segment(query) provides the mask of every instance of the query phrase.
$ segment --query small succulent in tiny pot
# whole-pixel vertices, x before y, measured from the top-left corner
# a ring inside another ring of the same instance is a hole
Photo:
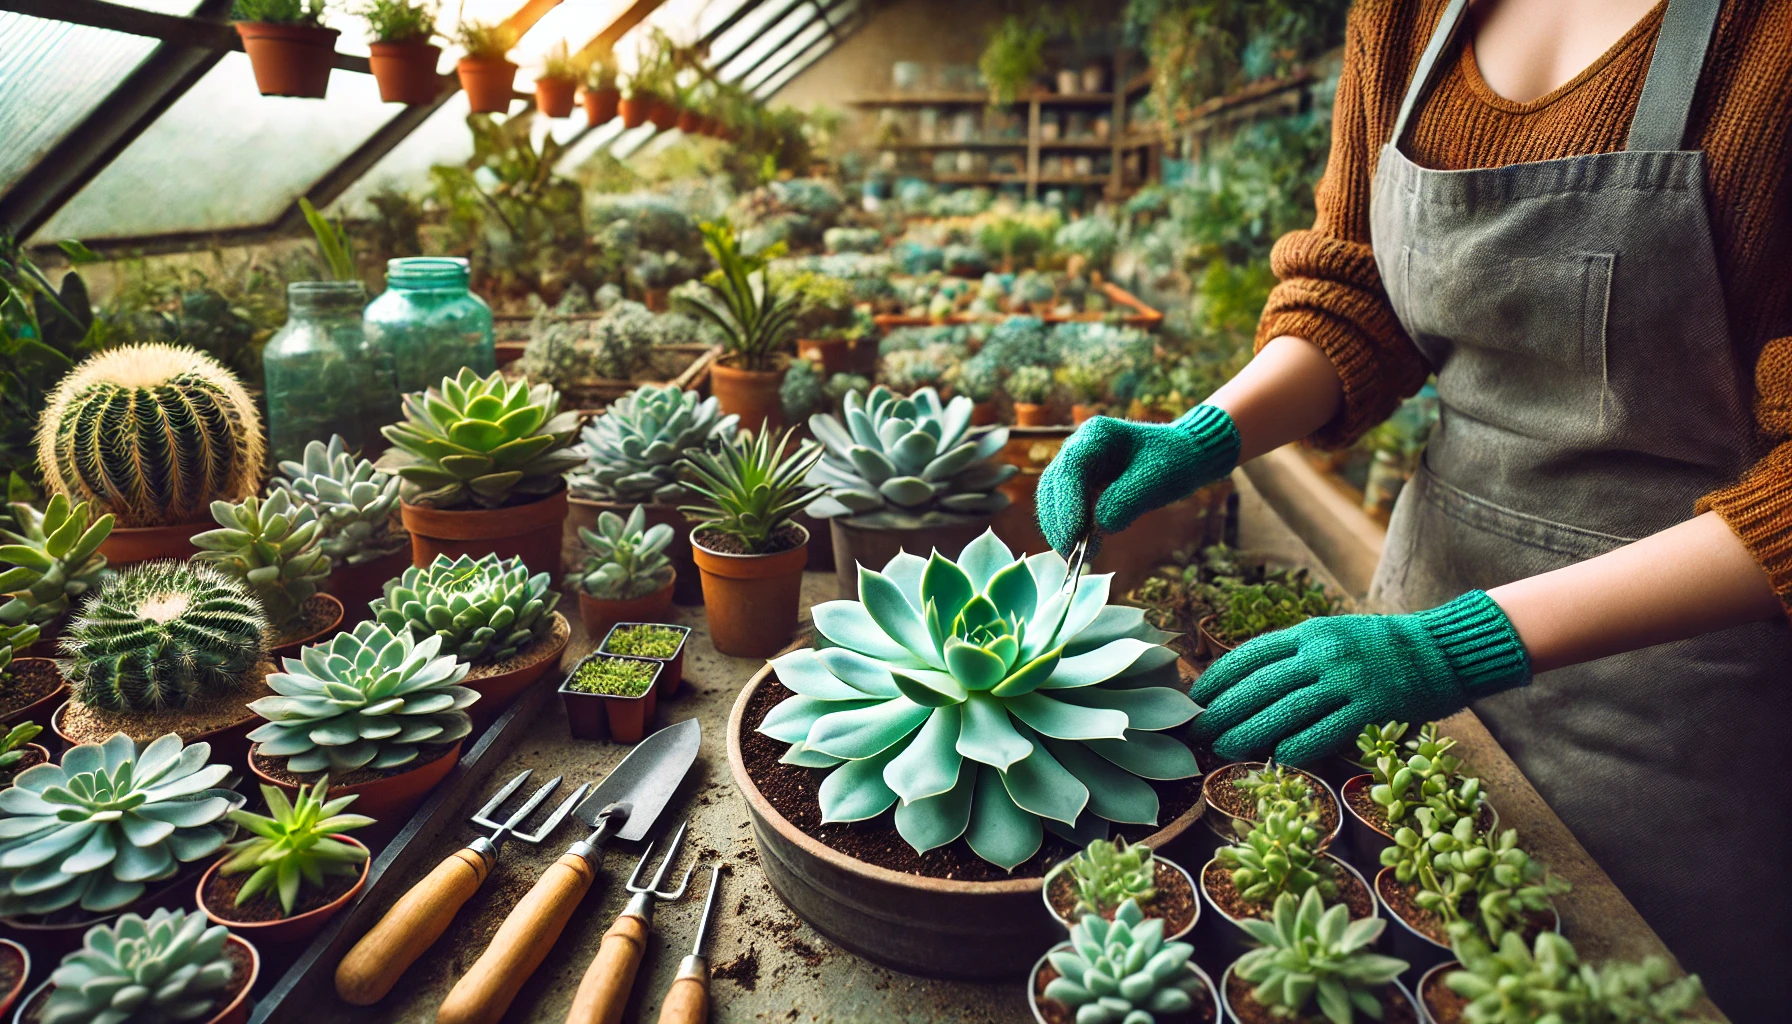
[[[1137,903],[1129,898],[1116,909],[1112,922],[1095,914],[1084,915],[1071,929],[1068,945],[1047,953],[1045,959],[1058,976],[1046,983],[1041,997],[1072,1010],[1076,1024],[1155,1024],[1159,1020],[1172,1020],[1194,1008],[1196,994],[1204,991],[1207,982],[1189,963],[1194,948],[1185,942],[1165,941],[1163,919],[1145,919]]]
[[[44,730],[33,722],[22,722],[11,727],[0,739],[0,780],[9,785],[16,774],[35,764],[48,763],[50,755],[45,748],[30,742]]]
[[[1239,958],[1227,971],[1224,994],[1229,1003],[1243,999],[1257,1004],[1276,1017],[1298,1017],[1314,1008],[1334,1024],[1384,1019],[1387,1009],[1382,1003],[1391,990],[1403,999],[1407,998],[1395,981],[1409,965],[1406,961],[1368,951],[1387,924],[1377,917],[1351,921],[1348,908],[1341,904],[1326,908],[1318,891],[1310,889],[1300,899],[1287,892],[1277,898],[1270,920],[1246,919],[1240,924],[1259,945]]]
[[[198,906],[211,919],[268,943],[290,943],[308,939],[362,889],[370,853],[365,846],[340,834],[375,823],[371,817],[343,812],[359,798],[354,793],[328,800],[328,775],[311,786],[301,785],[291,800],[282,789],[265,784],[260,787],[270,814],[262,815],[238,808],[229,818],[251,835],[227,846],[225,854],[200,880],[197,891]],[[332,879],[352,880],[335,898],[306,912],[294,913],[306,888],[328,891]],[[210,894],[214,884],[227,891],[226,878],[247,874],[229,905],[219,904]],[[258,896],[261,904],[277,903],[280,912],[273,917],[253,912]],[[248,903],[252,913],[241,910]]]
[[[599,514],[596,530],[579,528],[579,538],[589,554],[579,584],[580,613],[589,635],[602,636],[620,621],[652,621],[669,615],[673,594],[675,571],[665,551],[675,536],[671,526],[663,523],[647,527],[645,507],[637,504],[626,518],[607,510]]]
[[[193,560],[214,566],[245,584],[261,604],[276,635],[274,648],[306,642],[334,628],[342,620],[343,608],[335,598],[319,594],[318,586],[331,574],[331,560],[317,545],[320,526],[315,509],[295,501],[290,491],[280,489],[265,501],[252,495],[235,504],[223,501],[212,502],[211,513],[221,528],[198,533],[192,541],[200,550]]]
[[[372,39],[369,43],[371,70],[379,87],[382,102],[418,105],[433,102],[443,88],[436,70],[441,50],[429,40],[435,35],[435,4],[409,0],[368,0],[354,12],[366,19]]]
[[[324,26],[325,0],[235,0],[232,17],[251,63],[259,92],[263,95],[324,99],[335,58],[334,45],[339,31]]]
[[[602,738],[606,722],[610,739],[622,743],[636,743],[645,736],[657,705],[655,684],[666,665],[649,659],[613,656],[594,652],[579,662],[560,687],[572,734],[581,740]]]
[[[301,461],[281,461],[279,468],[283,475],[271,482],[270,489],[289,492],[295,502],[312,508],[319,522],[318,549],[331,560],[327,589],[358,617],[360,609],[382,592],[383,583],[411,564],[409,537],[393,524],[399,503],[400,479],[375,468],[371,461],[349,452],[341,435],[333,435],[328,444],[314,440],[306,444]]]
[[[258,973],[259,956],[254,947],[198,913],[161,907],[146,917],[133,913],[123,914],[114,925],[99,924],[87,932],[82,948],[64,957],[47,982],[31,995],[19,1012],[19,1019],[44,1024],[160,1024],[171,1021],[235,1024],[247,1018],[247,997]]]

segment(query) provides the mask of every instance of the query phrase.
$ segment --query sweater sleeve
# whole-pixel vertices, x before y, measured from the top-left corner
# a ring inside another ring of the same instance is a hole
[[[1394,412],[1403,398],[1417,392],[1431,372],[1401,326],[1385,293],[1369,242],[1370,179],[1380,139],[1371,135],[1365,103],[1373,69],[1364,56],[1361,4],[1351,15],[1334,110],[1332,147],[1326,171],[1316,190],[1317,217],[1312,229],[1292,232],[1279,239],[1271,253],[1271,266],[1280,281],[1268,298],[1255,338],[1258,350],[1279,335],[1300,337],[1320,347],[1336,367],[1342,382],[1344,405],[1338,416],[1310,438],[1322,448],[1343,447]]]
[[[1697,512],[1716,511],[1764,569],[1788,616],[1792,616],[1792,337],[1780,337],[1767,343],[1755,367],[1756,398],[1755,415],[1761,434],[1777,444],[1737,481],[1702,498],[1697,505]]]

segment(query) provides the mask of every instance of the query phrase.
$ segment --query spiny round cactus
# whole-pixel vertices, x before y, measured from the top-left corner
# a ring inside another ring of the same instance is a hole
[[[439,387],[403,398],[404,421],[382,429],[393,445],[377,465],[402,477],[405,502],[442,509],[502,507],[516,498],[535,499],[564,487],[562,474],[580,463],[580,455],[569,450],[579,425],[576,410],[559,411],[560,396],[551,384],[543,383],[531,388],[526,380],[507,382],[498,371],[484,377],[464,367],[458,377],[444,378]]]
[[[476,560],[464,555],[452,560],[441,554],[427,567],[406,569],[400,578],[387,582],[384,596],[369,603],[378,621],[394,632],[407,631],[418,639],[440,635],[445,651],[469,664],[504,660],[528,646],[551,628],[553,609],[562,595],[550,587],[547,572],[532,575],[518,557],[502,561],[493,553]]]
[[[125,907],[144,895],[148,884],[175,876],[180,865],[212,856],[236,833],[227,815],[244,803],[244,797],[230,789],[233,774],[228,766],[208,764],[211,746],[203,742],[183,746],[177,734],[164,735],[140,749],[129,737],[119,732],[101,744],[86,743],[69,748],[58,764],[40,764],[19,773],[12,786],[0,791],[0,915],[45,914],[78,904],[83,910],[103,912]]]
[[[1188,966],[1194,948],[1187,942],[1164,942],[1164,921],[1160,917],[1146,920],[1137,902],[1129,898],[1120,904],[1111,922],[1095,914],[1086,915],[1070,929],[1069,948],[1050,952],[1046,959],[1060,975],[1047,984],[1043,996],[1073,1009],[1077,1024],[1154,1024],[1157,1014],[1178,1014],[1193,1007],[1193,994],[1204,987],[1203,979]]]
[[[134,913],[122,915],[115,926],[99,925],[87,931],[82,949],[66,956],[51,977],[52,990],[40,1013],[41,1024],[159,1024],[182,1021],[202,1021],[214,1015],[234,973],[233,963],[223,950],[230,934],[223,925],[209,925],[204,914],[161,908],[146,919]]]
[[[98,585],[108,561],[97,549],[110,533],[115,519],[108,513],[91,522],[89,503],[72,504],[64,494],[52,497],[45,511],[40,513],[27,503],[12,503],[10,507],[21,532],[0,531],[0,562],[14,566],[0,573],[0,594],[11,596],[0,606],[0,625],[14,626],[27,622],[41,625],[58,619],[69,611],[72,602]]]
[[[678,462],[692,451],[704,449],[711,440],[734,436],[739,416],[721,414],[717,398],[702,399],[695,391],[684,391],[674,385],[646,385],[614,401],[581,432],[586,463],[567,474],[573,492],[581,497],[614,502],[667,504],[673,505],[690,500],[691,494],[679,481]]]
[[[240,382],[211,356],[186,347],[149,343],[110,349],[87,359],[66,375],[49,397],[37,431],[38,460],[50,492],[116,515],[119,527],[145,527],[188,523],[205,518],[211,500],[237,501],[255,492],[260,482],[264,450],[260,417],[254,402]]]
[[[330,574],[331,560],[317,548],[319,525],[315,511],[310,506],[295,503],[289,491],[277,490],[265,502],[252,494],[237,504],[220,501],[212,503],[211,513],[222,528],[198,533],[191,540],[199,550],[194,560],[213,565],[248,585],[276,629],[289,629],[303,618],[306,604]]]
[[[325,642],[304,647],[299,659],[284,659],[284,672],[269,676],[268,683],[277,695],[255,701],[248,707],[269,721],[249,734],[263,756],[288,758],[287,769],[293,772],[328,771],[339,776],[364,767],[383,769],[399,767],[417,759],[420,745],[449,743],[463,738],[471,732],[471,721],[464,709],[480,698],[477,692],[458,685],[469,669],[441,650],[443,642],[437,635],[416,643],[408,631],[368,621]]]
[[[76,699],[87,705],[114,711],[144,711],[183,708],[192,702],[238,690],[246,676],[265,656],[268,622],[260,604],[243,583],[207,565],[160,561],[131,566],[103,585],[66,630],[59,649],[69,660],[66,669]]]
[[[393,527],[393,515],[398,505],[401,480],[375,468],[369,460],[350,454],[341,435],[333,435],[328,444],[312,439],[305,448],[302,461],[281,461],[279,469],[285,476],[274,481],[272,488],[290,491],[295,500],[312,508],[320,520],[319,548],[336,565],[358,565],[409,547],[406,533]]]

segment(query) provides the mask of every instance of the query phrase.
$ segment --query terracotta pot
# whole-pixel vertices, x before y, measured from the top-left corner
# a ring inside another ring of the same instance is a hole
[[[1092,418],[1102,413],[1099,406],[1077,403],[1072,405],[1072,425],[1079,425]]]
[[[1203,779],[1203,802],[1207,808],[1204,819],[1212,832],[1225,842],[1235,842],[1238,837],[1233,828],[1234,817],[1214,804],[1210,787],[1228,783],[1217,781],[1221,769],[1237,764],[1251,770],[1260,770],[1266,767],[1266,762],[1251,761],[1229,763],[1207,773]],[[1345,815],[1335,790],[1315,773],[1289,765],[1284,767],[1303,776],[1313,790],[1317,803],[1329,802],[1337,811],[1337,821],[1330,833],[1322,837],[1318,847],[1322,850],[1330,848],[1341,834]],[[1244,818],[1251,821],[1255,818]]]
[[[341,600],[329,593],[319,593],[307,602],[313,601],[326,602],[333,611],[326,624],[306,634],[270,647],[268,657],[277,664],[281,658],[299,656],[300,649],[334,633],[341,626],[345,612],[345,606]]]
[[[200,742],[209,743],[212,749],[210,763],[237,763],[247,756],[250,745],[247,734],[262,724],[263,720],[244,706],[243,717],[230,725],[207,732],[181,737],[184,743],[189,745]],[[71,701],[65,700],[50,716],[49,722],[52,733],[70,747],[83,742],[101,742],[98,740],[82,740],[67,734],[63,728],[64,716]],[[138,737],[139,743],[147,742],[157,734],[152,734],[147,738]]]
[[[232,907],[214,908],[206,899],[206,888],[229,856],[224,856],[214,862],[201,878],[195,889],[195,901],[200,910],[213,922],[230,928],[233,932],[262,944],[274,945],[293,944],[309,940],[332,918],[354,900],[365,886],[371,858],[362,861],[359,877],[351,888],[327,905],[289,917],[270,921],[240,921],[229,916]],[[330,838],[367,850],[363,843],[347,835],[333,834]]]
[[[462,741],[456,741],[445,754],[409,771],[376,780],[350,785],[330,785],[329,794],[332,799],[354,794],[359,797],[353,805],[353,813],[366,815],[382,821],[392,818],[401,819],[408,817],[423,801],[431,790],[444,779],[457,763],[462,749]],[[281,789],[290,798],[296,795],[299,785],[274,778],[260,769],[255,760],[258,743],[251,746],[247,762],[253,773],[263,782]]]
[[[727,732],[728,762],[736,786],[748,804],[761,868],[774,891],[802,918],[832,942],[863,957],[914,975],[973,979],[1020,979],[1038,953],[1063,936],[1061,927],[1041,900],[1041,877],[971,882],[910,875],[860,861],[830,848],[793,826],[765,799],[745,769],[740,738],[744,715],[758,687],[772,675],[768,664],[744,686],[731,711]],[[1187,811],[1141,841],[1155,850],[1184,833],[1202,813],[1198,799]]]
[[[525,648],[531,659],[519,667],[499,674],[478,677],[470,676],[460,684],[479,693],[482,698],[467,709],[477,729],[494,720],[530,685],[538,681],[557,665],[570,639],[570,631],[553,630],[560,636],[553,642],[545,644],[537,640],[538,649]],[[564,621],[564,617],[558,612],[552,612],[552,619]]]
[[[1038,1004],[1039,990],[1038,977],[1041,969],[1047,965],[1049,956],[1053,953],[1070,948],[1070,942],[1064,941],[1051,948],[1036,961],[1027,980],[1028,1001],[1036,1024],[1051,1024]],[[1205,987],[1214,1013],[1214,1024],[1221,1024],[1220,1017],[1222,1013],[1218,992],[1210,976],[1190,959],[1185,966],[1197,976]]]
[[[619,90],[613,88],[600,90],[583,90],[580,97],[587,114],[588,127],[596,127],[606,123],[617,116],[621,95]]]
[[[810,516],[804,511],[799,511],[792,516],[792,521],[804,527],[810,536],[806,566],[807,571],[830,572],[835,571],[834,549],[831,529],[825,520],[818,520]]]
[[[643,292],[643,303],[650,312],[659,313],[668,312],[670,305],[670,288],[646,288]]]
[[[719,653],[741,657],[767,657],[783,647],[797,628],[802,577],[806,561],[807,530],[802,530],[803,542],[785,551],[768,555],[736,555],[709,550],[694,535],[693,552],[702,580],[712,643]]]
[[[971,426],[987,426],[996,424],[999,420],[998,405],[993,399],[980,402],[976,402],[972,407]]]
[[[711,391],[718,399],[722,414],[739,414],[741,429],[758,432],[762,427],[775,428],[783,426],[782,413],[779,390],[785,374],[784,366],[774,370],[743,370],[718,360],[711,367]]]
[[[325,589],[340,601],[347,616],[357,623],[366,617],[368,603],[384,595],[384,583],[402,576],[405,569],[412,566],[412,549],[408,544],[391,553],[359,564],[337,563],[325,584]]]
[[[637,128],[648,121],[653,101],[649,94],[637,93],[632,95],[619,97],[618,110],[625,129]]]
[[[259,92],[265,96],[285,96],[324,99],[335,58],[334,44],[340,33],[334,29],[297,25],[238,21],[235,26],[250,60]]]
[[[679,115],[679,109],[668,100],[655,96],[652,100],[647,116],[648,120],[660,131],[666,131],[671,129],[676,125]]]
[[[31,972],[32,962],[29,951],[21,944],[8,939],[0,939],[0,947],[11,951],[10,955],[17,959],[19,963],[18,977],[10,989],[0,996],[0,1020],[12,1010],[22,992]]]
[[[673,505],[643,504],[647,528],[663,524],[672,527],[673,538],[664,552],[672,563],[675,571],[673,601],[681,605],[702,604],[702,584],[691,554],[690,523]],[[598,519],[602,512],[610,511],[626,519],[635,506],[628,503],[610,502],[571,496],[565,528],[566,543],[581,552],[578,564],[582,564],[583,552],[577,530],[583,528],[596,532]]]
[[[623,622],[658,622],[671,617],[672,597],[675,579],[653,593],[634,599],[603,599],[592,597],[581,588],[578,592],[580,615],[588,636],[605,637],[616,624]]]
[[[441,51],[439,46],[420,41],[404,42],[374,42],[369,45],[371,70],[379,87],[382,102],[421,105],[433,102],[443,87],[436,70]]]
[[[469,101],[471,113],[507,113],[513,98],[514,80],[519,66],[509,61],[500,59],[463,57],[457,62],[457,74]]]
[[[799,339],[796,345],[798,356],[818,366],[825,377],[837,373],[848,372],[849,364],[849,341],[843,338],[820,338],[818,339]]]
[[[702,123],[701,115],[691,110],[684,110],[679,112],[675,126],[682,132],[693,135],[699,134]]]
[[[570,116],[574,107],[578,83],[572,78],[543,77],[535,80],[535,92],[537,108],[547,117],[562,118]]]
[[[1243,1024],[1242,1020],[1234,1010],[1226,994],[1236,961],[1227,967],[1223,975],[1218,988],[1220,995],[1220,1005],[1223,1009],[1224,1017],[1233,1024]],[[1413,1019],[1423,1020],[1410,991],[1397,979],[1388,983],[1413,1007],[1412,1014]],[[1388,1013],[1384,1006],[1384,1020]],[[1269,1016],[1266,1012],[1263,1016]]]
[[[249,962],[247,977],[230,998],[215,1014],[204,1020],[201,1024],[243,1024],[248,1020],[250,994],[259,975],[260,959],[256,946],[240,937],[231,934],[227,941],[246,950]],[[48,998],[52,982],[47,980],[40,985],[22,1002],[14,1018],[14,1024],[25,1024],[38,1021],[42,1002]]]
[[[9,713],[0,719],[0,723],[8,727],[26,721],[42,722],[45,717],[53,713],[67,698],[69,688],[65,678],[62,683],[37,700]],[[14,658],[10,671],[16,673],[28,662],[45,664],[60,674],[60,668],[53,658]]]
[[[506,367],[521,358],[527,347],[527,341],[505,341],[501,340],[494,343],[495,365],[500,368]]]
[[[991,518],[985,516],[958,523],[944,524],[916,529],[885,529],[856,522],[850,517],[836,517],[830,520],[830,532],[833,544],[838,596],[844,600],[858,600],[858,569],[860,565],[879,571],[895,556],[904,551],[925,559],[936,550],[945,558],[956,560],[969,543],[990,527]]]
[[[412,540],[412,565],[424,568],[439,554],[454,559],[464,554],[476,559],[495,552],[501,558],[519,557],[532,572],[547,571],[554,586],[558,586],[563,525],[569,508],[565,489],[527,504],[494,509],[467,509],[443,510],[401,503],[401,519]]]
[[[608,739],[620,743],[637,743],[648,733],[656,708],[661,679],[666,669],[665,663],[651,659],[601,655],[622,660],[646,661],[655,665],[655,678],[644,693],[636,698],[585,693],[572,689],[570,684],[581,666],[600,654],[593,652],[581,660],[568,675],[559,688],[567,714],[571,736],[580,739],[603,739],[607,729]]]
[[[670,657],[657,657],[649,655],[618,655],[662,662],[666,667],[655,687],[661,697],[668,698],[676,694],[682,685],[686,649],[691,631],[689,627],[668,623],[623,621],[612,625],[597,648],[597,653],[617,654],[607,650],[610,636],[618,629],[641,625],[654,625],[681,631],[682,637],[676,650]]]
[[[1204,658],[1217,659],[1237,648],[1238,644],[1221,639],[1215,634],[1214,627],[1216,616],[1208,615],[1200,620],[1197,625],[1198,655]]]
[[[1041,404],[1014,402],[1013,407],[1016,426],[1029,427],[1045,427],[1053,425],[1049,416],[1049,407]]]
[[[146,561],[168,558],[184,560],[197,553],[198,549],[190,540],[194,535],[216,527],[216,523],[210,520],[164,526],[129,528],[115,527],[97,550],[115,567]]]

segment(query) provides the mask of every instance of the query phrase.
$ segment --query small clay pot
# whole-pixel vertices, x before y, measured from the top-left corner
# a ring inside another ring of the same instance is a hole
[[[1027,979],[1028,1002],[1036,1024],[1050,1024],[1038,1003],[1040,986],[1038,982],[1039,972],[1048,965],[1050,953],[1071,949],[1071,945],[1067,940],[1052,947],[1036,961]],[[1217,990],[1211,978],[1192,959],[1185,962],[1186,969],[1198,976],[1208,993],[1209,1003],[1213,1011],[1213,1024],[1220,1024],[1221,1004]],[[1187,1017],[1189,1024],[1199,1024],[1199,1019],[1191,1015]]]
[[[1072,424],[1078,426],[1090,419],[1102,414],[1100,406],[1075,403],[1072,407]]]
[[[502,113],[507,112],[513,98],[514,80],[519,66],[509,61],[500,59],[464,57],[457,62],[457,74],[469,101],[471,113]]]
[[[711,367],[711,391],[718,399],[723,415],[739,415],[741,429],[757,433],[762,428],[771,429],[783,426],[782,411],[779,390],[786,372],[784,367],[772,370],[751,370],[739,369],[719,359]]]
[[[441,51],[438,46],[422,41],[404,42],[374,42],[369,45],[369,63],[379,88],[382,102],[421,105],[433,102],[443,87],[436,70]]]
[[[198,533],[217,527],[215,522],[208,520],[163,526],[127,528],[115,527],[100,545],[98,551],[113,566],[122,566],[147,561],[170,558],[180,560],[187,560],[199,551],[190,539]]]
[[[230,917],[231,907],[215,907],[206,900],[206,889],[230,855],[225,855],[213,863],[206,871],[196,886],[195,899],[198,907],[212,922],[228,927],[235,933],[267,945],[287,945],[309,940],[332,918],[354,900],[366,884],[371,857],[361,862],[359,877],[351,888],[327,905],[289,917],[271,921],[241,921]],[[364,844],[347,835],[333,834],[330,838],[368,850]]]
[[[588,635],[595,637],[606,636],[614,625],[624,622],[658,622],[670,618],[675,581],[670,580],[662,587],[653,593],[634,599],[602,599],[591,596],[581,588],[578,592],[580,615]]]
[[[565,489],[527,504],[491,509],[433,509],[401,502],[401,518],[412,540],[412,565],[426,568],[438,554],[454,559],[464,554],[476,559],[495,552],[502,560],[519,556],[532,573],[548,571],[552,586],[558,586],[563,525],[569,507]]]
[[[650,288],[643,289],[642,302],[650,312],[659,313],[667,312],[670,307],[670,288]]]
[[[694,557],[701,574],[712,643],[719,653],[741,657],[766,657],[780,650],[794,633],[798,618],[802,577],[807,558],[807,531],[798,526],[803,540],[788,550],[768,555],[740,555],[724,553],[704,547],[697,533],[692,538]]]
[[[1223,1008],[1226,1019],[1233,1024],[1243,1024],[1242,1018],[1235,1012],[1226,994],[1229,987],[1229,982],[1236,964],[1236,959],[1224,972],[1219,986],[1220,1004]],[[1413,1015],[1415,1019],[1421,1019],[1417,1005],[1414,1001],[1410,991],[1397,979],[1388,983],[1388,987],[1396,989],[1400,997],[1404,998],[1414,1009]],[[1383,1013],[1385,1020],[1386,1012],[1385,1006]],[[1324,1015],[1314,1014],[1320,1018]]]
[[[575,105],[578,82],[572,78],[544,77],[535,81],[536,106],[545,117],[562,118],[570,116]]]
[[[671,129],[676,125],[680,111],[672,102],[658,96],[654,96],[648,111],[648,120],[660,131],[666,131]]]
[[[458,761],[462,747],[462,741],[456,741],[446,753],[408,771],[378,779],[352,785],[330,785],[329,796],[334,799],[350,795],[359,796],[352,811],[381,820],[406,818],[427,797],[428,793],[448,775]],[[263,782],[281,789],[290,798],[296,795],[299,785],[268,775],[255,762],[260,743],[251,745],[247,761],[252,772]]]
[[[676,126],[681,132],[692,135],[699,134],[702,123],[702,116],[693,110],[681,110],[678,115]]]
[[[31,972],[32,963],[29,951],[22,945],[9,939],[0,939],[0,956],[12,957],[18,965],[17,972],[17,979],[9,989],[0,995],[0,1020],[12,1010],[22,992]]]
[[[657,693],[666,667],[665,663],[651,659],[599,654],[595,651],[581,659],[558,688],[565,706],[572,737],[580,739],[602,739],[607,728],[609,739],[619,743],[637,743],[646,735],[657,706]],[[573,689],[571,685],[581,666],[598,657],[647,662],[655,666],[655,677],[643,694],[636,697],[627,697],[585,693]]]
[[[971,426],[986,426],[993,425],[999,422],[999,411],[997,403],[992,399],[972,404]]]
[[[702,584],[691,554],[690,537],[691,524],[674,505],[643,504],[647,529],[662,523],[671,527],[674,537],[664,552],[672,563],[675,571],[673,601],[681,605],[694,605],[702,603]],[[578,533],[579,527],[597,532],[598,517],[605,511],[610,511],[626,519],[635,506],[625,502],[613,502],[570,496],[568,514],[565,525],[565,542],[577,548],[581,543]]]
[[[368,616],[368,603],[383,596],[385,582],[401,577],[405,569],[412,567],[412,547],[408,544],[388,554],[362,563],[337,563],[325,584],[325,590],[339,600],[345,611],[345,616],[352,616],[357,623]]]
[[[1201,658],[1216,659],[1236,649],[1239,644],[1220,639],[1215,633],[1216,616],[1208,615],[1200,620],[1197,625],[1198,643],[1198,653]]]
[[[1014,402],[1013,407],[1016,426],[1027,427],[1044,427],[1052,425],[1048,411],[1048,406],[1041,404]]]
[[[502,368],[514,363],[521,358],[527,347],[527,341],[505,341],[501,340],[494,343],[495,366]]]
[[[498,674],[468,677],[460,684],[479,693],[481,698],[468,709],[477,730],[496,718],[530,685],[538,681],[557,665],[570,639],[570,630],[553,629],[548,636],[557,636],[552,643],[539,639],[518,654],[528,653],[529,659],[519,667]],[[553,612],[550,619],[564,621],[564,617],[558,612]]]
[[[61,683],[33,702],[8,713],[0,719],[0,723],[8,727],[26,721],[42,721],[44,717],[51,714],[67,700],[69,688],[64,678]],[[17,674],[30,662],[34,672],[40,664],[56,672],[61,677],[60,667],[53,658],[14,658],[10,672]]]
[[[330,75],[335,59],[334,44],[340,33],[335,29],[299,25],[236,21],[235,26],[250,60],[259,92],[265,96],[283,96],[323,99],[326,95]]]
[[[1193,877],[1179,864],[1166,858],[1153,855],[1153,862],[1165,865],[1181,875],[1188,887],[1194,911],[1188,923],[1173,933],[1166,933],[1163,938],[1165,942],[1179,939],[1195,928],[1202,916],[1202,902]],[[1051,900],[1051,890],[1056,876],[1067,869],[1074,857],[1065,859],[1052,867],[1042,878],[1041,897],[1048,911],[1067,930],[1077,922],[1063,917]],[[1152,915],[1146,914],[1146,920],[1150,919]]]
[[[666,668],[659,678],[657,688],[661,697],[669,698],[678,692],[682,683],[685,653],[691,631],[689,627],[650,620],[646,622],[632,621],[615,622],[605,634],[597,649],[597,653],[617,654],[608,650],[610,637],[619,629],[642,625],[651,625],[681,631],[682,637],[676,650],[671,656],[662,658],[649,655],[619,655],[663,662]]]
[[[625,129],[634,129],[646,123],[652,106],[652,96],[642,91],[626,96],[619,97],[618,110]]]
[[[277,664],[282,657],[299,657],[300,649],[334,633],[343,622],[345,611],[344,602],[329,593],[317,593],[307,600],[307,605],[325,604],[331,609],[331,613],[322,626],[302,635],[286,640],[269,648],[268,658]]]
[[[799,339],[797,343],[798,356],[816,365],[825,377],[848,371],[849,341],[844,338],[818,338],[816,339]]]
[[[1216,785],[1223,769],[1238,765],[1251,769],[1263,769],[1267,762],[1232,762],[1207,773],[1203,780],[1204,819],[1211,831],[1225,842],[1235,842],[1238,837],[1233,828],[1234,816],[1214,804],[1212,787]],[[1337,821],[1328,835],[1323,835],[1318,847],[1322,850],[1329,848],[1337,839],[1342,830],[1345,815],[1335,791],[1317,774],[1288,765],[1288,769],[1304,777],[1314,792],[1316,802],[1323,803],[1328,802],[1335,808]],[[1248,816],[1238,816],[1244,820],[1255,820]]]
[[[255,946],[241,937],[230,935],[226,941],[246,950],[249,962],[247,976],[242,983],[214,1015],[197,1024],[243,1024],[248,1020],[250,994],[259,975],[260,958]],[[40,985],[21,1003],[14,1018],[14,1024],[34,1024],[41,1019],[42,1004],[48,997],[53,983],[47,980]]]
[[[600,90],[584,90],[580,97],[587,114],[588,127],[597,127],[608,122],[617,116],[621,95],[619,90],[613,88]]]

